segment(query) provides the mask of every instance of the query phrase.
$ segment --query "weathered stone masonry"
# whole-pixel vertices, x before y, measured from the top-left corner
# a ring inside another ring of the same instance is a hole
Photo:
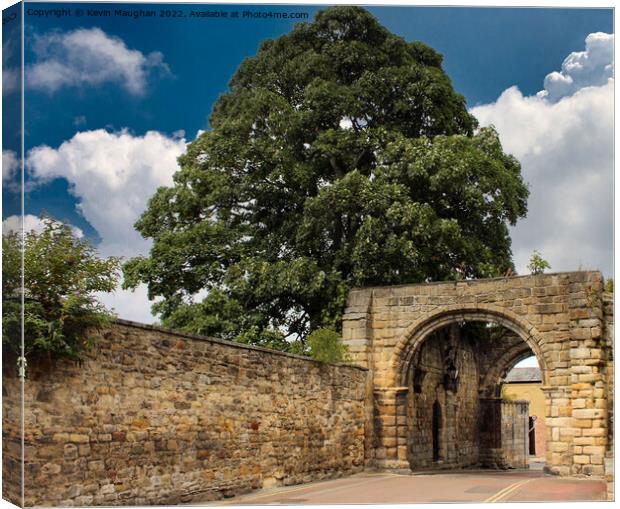
[[[366,372],[363,368],[328,365],[265,349],[175,333],[121,321],[105,333],[96,352],[80,364],[65,361],[42,371],[31,368],[26,386],[25,505],[63,505],[172,504],[230,496],[261,487],[304,482],[358,471],[363,468],[368,430]],[[5,479],[9,470],[18,472],[19,440],[15,409],[19,409],[19,381],[5,372],[4,383]],[[19,484],[3,483],[4,497],[19,503]]]
[[[409,468],[416,457],[409,435],[416,419],[406,419],[412,405],[411,371],[422,346],[433,334],[455,323],[490,322],[501,325],[521,340],[485,352],[487,360],[494,356],[485,369],[480,369],[479,389],[481,398],[496,396],[506,373],[518,361],[535,353],[540,365],[546,401],[547,450],[546,467],[548,472],[563,475],[605,475],[604,457],[610,454],[609,440],[610,384],[612,337],[608,326],[610,309],[604,315],[602,275],[598,272],[574,272],[483,280],[355,289],[350,294],[343,324],[343,340],[348,346],[355,363],[368,368],[373,381],[375,421],[375,465],[388,468]]]

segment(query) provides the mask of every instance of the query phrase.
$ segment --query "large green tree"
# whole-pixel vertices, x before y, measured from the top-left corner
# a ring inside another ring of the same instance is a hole
[[[409,43],[391,33],[363,8],[343,6],[320,11],[313,23],[300,24],[288,35],[263,42],[257,55],[244,61],[230,82],[230,90],[219,98],[210,117],[211,128],[188,146],[172,186],[159,189],[135,227],[154,242],[149,257],[132,259],[125,267],[125,285],[131,287],[145,281],[151,298],[164,297],[153,308],[168,326],[286,349],[291,337],[305,338],[310,331],[322,326],[338,329],[348,290],[357,285],[380,285],[495,276],[513,268],[508,225],[525,215],[528,192],[521,178],[519,162],[504,152],[494,129],[481,129],[441,68],[442,56],[420,42]]]

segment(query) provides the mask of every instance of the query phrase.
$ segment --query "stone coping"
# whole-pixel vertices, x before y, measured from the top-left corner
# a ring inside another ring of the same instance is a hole
[[[128,327],[159,332],[174,336],[181,338],[209,342],[246,350],[250,350],[292,358],[313,363],[319,365],[327,365],[337,367],[351,368],[366,372],[369,371],[367,368],[353,364],[343,363],[324,363],[316,360],[309,357],[268,348],[264,347],[236,342],[207,336],[184,332],[156,325],[146,324],[119,318],[113,318],[112,323]]]
[[[476,279],[435,281],[423,283],[407,283],[396,285],[381,285],[361,286],[353,287],[350,291],[374,289],[399,288],[423,286],[452,285],[464,284],[468,285],[483,284],[494,281],[507,281],[519,279],[568,275],[577,274],[600,274],[602,278],[602,273],[597,270],[590,271],[572,271],[537,274],[518,275],[514,276],[503,276],[491,278],[484,278]]]

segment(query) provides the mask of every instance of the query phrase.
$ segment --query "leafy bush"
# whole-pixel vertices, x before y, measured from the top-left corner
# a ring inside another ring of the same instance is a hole
[[[346,346],[340,340],[339,334],[334,330],[326,328],[318,328],[308,336],[308,342],[310,349],[310,356],[321,362],[333,363],[342,362],[348,360],[347,350]]]
[[[21,278],[21,260],[22,232],[13,232],[3,235],[2,243],[3,255],[3,308],[2,317],[3,345],[16,353],[20,353],[21,337],[21,292],[24,291],[24,331],[25,353],[27,357],[52,356],[78,357],[83,350],[92,345],[92,339],[87,336],[87,329],[104,326],[112,316],[98,300],[94,293],[114,291],[119,276],[120,260],[114,257],[103,259],[98,257],[96,249],[87,242],[75,236],[69,225],[45,217],[43,230],[39,232],[33,230],[23,235],[24,258],[24,286],[22,291]]]
[[[530,258],[529,263],[527,267],[533,275],[542,274],[547,269],[551,268],[549,262],[542,258],[541,254],[535,249]]]

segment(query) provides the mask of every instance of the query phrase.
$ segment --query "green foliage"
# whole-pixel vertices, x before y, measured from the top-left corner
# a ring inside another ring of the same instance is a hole
[[[308,337],[309,352],[311,357],[321,362],[336,363],[346,361],[348,358],[346,345],[341,342],[339,334],[332,329],[324,328],[318,328],[311,333]]]
[[[126,288],[146,282],[150,298],[164,298],[153,307],[166,326],[288,349],[294,337],[303,343],[309,332],[323,326],[337,331],[351,286],[396,284],[497,276],[513,268],[508,227],[525,214],[528,191],[522,180],[518,161],[504,152],[493,128],[477,129],[477,124],[441,67],[442,56],[420,42],[409,43],[387,31],[363,8],[340,6],[319,12],[312,24],[298,24],[290,34],[263,42],[257,55],[244,61],[230,82],[230,90],[219,98],[210,117],[211,129],[189,145],[171,187],[160,187],[135,227],[154,242],[149,256],[131,260],[124,266]]]
[[[85,333],[89,328],[103,326],[111,316],[94,296],[94,292],[108,292],[114,289],[119,276],[120,263],[117,258],[100,259],[91,245],[75,237],[69,226],[49,219],[44,219],[44,230],[39,233],[32,231],[24,235],[24,331],[25,351],[28,358],[46,355],[76,357],[91,345],[92,339]],[[2,267],[3,297],[3,345],[19,354],[21,341],[21,255],[22,233],[12,232],[2,237],[3,261]]]
[[[613,278],[608,278],[605,283],[604,290],[606,292],[613,293],[614,291],[614,282]]]
[[[530,258],[529,263],[527,267],[533,275],[540,274],[544,273],[545,270],[551,268],[549,262],[542,258],[541,254],[535,249]]]

